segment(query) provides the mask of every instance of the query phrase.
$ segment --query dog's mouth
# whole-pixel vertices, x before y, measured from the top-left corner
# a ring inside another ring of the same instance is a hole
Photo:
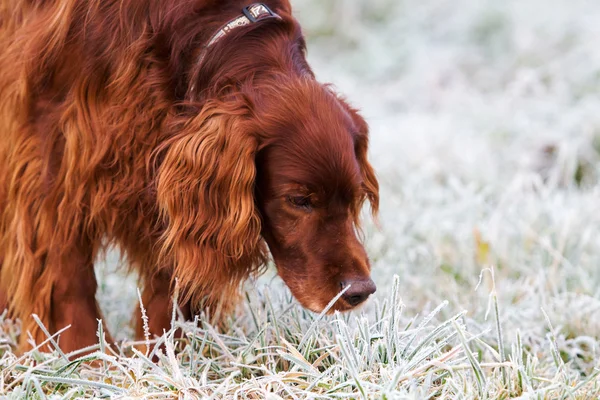
[[[349,311],[363,307],[368,301],[371,296],[369,295],[365,297],[360,299],[351,299],[353,298],[348,299],[343,297],[343,296],[338,299],[332,308],[334,311],[338,311],[343,312]]]
[[[341,298],[328,310],[327,314],[332,314],[336,311],[343,312],[347,312],[361,307],[364,303],[364,302],[356,305],[352,305],[343,299]]]
[[[337,311],[340,312],[346,312],[360,308],[366,304],[368,299],[371,296],[366,296],[360,299],[344,296],[347,291],[343,293],[340,291],[328,300],[330,301],[320,300],[316,298],[312,299],[300,298],[297,295],[296,298],[304,308],[316,313],[322,313],[324,310],[327,315],[331,315]],[[335,298],[335,301],[332,305],[331,303]]]
[[[317,313],[333,314],[335,311],[344,312],[352,310],[365,304],[370,296],[376,291],[376,286],[372,279],[367,275],[344,275],[344,279],[339,276],[324,276],[307,278],[293,273],[291,269],[283,267],[280,263],[278,266],[278,273],[295,298],[304,308]]]

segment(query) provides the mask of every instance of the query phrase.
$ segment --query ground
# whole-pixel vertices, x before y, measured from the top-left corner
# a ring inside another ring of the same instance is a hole
[[[185,331],[184,351],[174,354],[172,336],[165,336],[167,352],[155,366],[144,353],[95,355],[100,364],[67,363],[60,352],[17,358],[10,350],[19,326],[0,318],[0,394],[12,398],[72,398],[100,396],[119,398],[274,398],[481,399],[485,398],[590,399],[600,396],[600,48],[600,3],[581,0],[506,0],[501,2],[462,0],[292,0],[309,41],[309,59],[320,80],[330,82],[363,112],[371,127],[371,158],[380,179],[382,200],[379,227],[366,217],[364,232],[378,290],[374,299],[356,313],[323,317],[303,311],[272,272],[248,287],[248,300],[223,334],[204,323],[175,323]],[[99,263],[100,298],[110,325],[126,349],[131,332],[127,325],[137,296],[134,281],[112,271],[117,263],[113,253],[108,263]]]

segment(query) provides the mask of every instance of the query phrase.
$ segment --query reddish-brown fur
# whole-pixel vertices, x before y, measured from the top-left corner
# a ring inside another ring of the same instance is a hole
[[[174,276],[178,278],[182,289],[181,305],[187,314],[204,306],[214,315],[229,311],[237,302],[240,285],[247,277],[260,272],[270,250],[282,278],[302,305],[318,312],[340,291],[340,282],[369,278],[370,266],[355,231],[362,202],[368,197],[375,212],[378,205],[378,185],[367,159],[367,125],[360,116],[326,86],[317,83],[304,57],[304,40],[287,0],[264,1],[283,19],[267,19],[236,29],[209,49],[202,63],[197,62],[204,44],[221,25],[240,14],[241,8],[252,1],[234,0],[0,0],[0,300],[39,343],[46,337],[30,316],[35,312],[52,333],[71,323],[72,328],[61,335],[60,342],[66,351],[95,343],[96,320],[101,317],[95,298],[94,258],[110,244],[118,245],[141,277],[151,330],[156,335],[168,328],[169,299]],[[334,307],[343,311],[353,306],[341,299]],[[27,335],[23,334],[21,346],[25,349]]]

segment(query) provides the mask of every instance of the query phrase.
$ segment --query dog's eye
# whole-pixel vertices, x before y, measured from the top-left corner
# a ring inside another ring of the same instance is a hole
[[[312,207],[312,204],[309,197],[305,196],[288,196],[288,201],[294,206],[298,208],[309,209]]]

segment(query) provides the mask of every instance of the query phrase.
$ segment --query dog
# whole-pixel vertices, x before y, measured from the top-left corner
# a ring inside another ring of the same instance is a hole
[[[254,4],[240,0],[18,0],[0,7],[0,166],[0,309],[7,308],[37,344],[47,338],[31,315],[36,314],[51,334],[71,325],[60,336],[60,347],[66,352],[96,344],[97,320],[103,318],[95,298],[94,259],[109,246],[119,246],[130,267],[138,272],[151,335],[160,335],[170,327],[171,298],[176,278],[180,289],[179,306],[187,319],[201,309],[214,316],[230,314],[240,299],[241,284],[248,278],[262,273],[271,256],[282,279],[302,306],[318,313],[343,290],[347,289],[331,310],[349,310],[363,302],[377,289],[370,276],[370,263],[357,233],[360,209],[368,199],[374,216],[378,211],[379,191],[376,175],[367,158],[369,132],[365,119],[329,86],[317,82],[306,60],[306,42],[287,0],[274,0]],[[32,345],[22,333],[19,345],[23,350]],[[143,337],[143,327],[137,326],[137,337]]]

